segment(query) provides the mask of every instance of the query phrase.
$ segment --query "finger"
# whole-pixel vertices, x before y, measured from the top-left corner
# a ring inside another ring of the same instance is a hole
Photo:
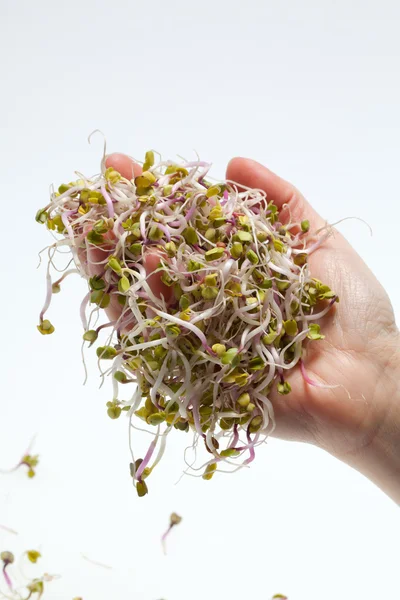
[[[323,226],[325,224],[323,220],[294,186],[280,177],[264,166],[253,160],[239,157],[231,160],[228,165],[227,170],[227,179],[247,187],[261,189],[266,192],[268,199],[274,202],[279,208],[286,207],[282,212],[282,217],[286,220],[290,219],[295,222],[299,222],[305,219],[309,220],[314,228]]]
[[[120,153],[112,153],[106,157],[105,163],[106,169],[111,167],[122,175],[126,179],[130,180],[142,174],[142,168],[132,159],[128,156],[124,154]]]
[[[161,272],[155,272],[159,265],[161,257],[166,258],[165,256],[162,256],[162,252],[155,249],[149,249],[144,256],[144,265],[147,275],[147,281],[155,296],[159,298],[164,297],[164,299],[167,304],[173,300],[173,288],[167,285],[161,280],[162,274]]]

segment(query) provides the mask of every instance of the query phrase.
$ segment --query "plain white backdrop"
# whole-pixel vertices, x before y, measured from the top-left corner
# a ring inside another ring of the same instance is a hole
[[[45,599],[68,600],[80,595],[84,600],[173,600],[268,599],[275,592],[287,593],[291,600],[339,600],[400,598],[398,578],[400,519],[396,506],[359,474],[315,448],[273,440],[259,452],[253,467],[231,476],[216,476],[211,482],[189,478],[174,486],[182,471],[185,434],[173,436],[163,464],[153,475],[150,495],[139,500],[130,482],[126,421],[110,422],[104,408],[112,393],[109,384],[100,389],[94,357],[88,352],[89,382],[82,387],[80,301],[86,285],[71,278],[53,304],[49,315],[57,333],[44,339],[35,328],[45,292],[44,267],[37,271],[37,252],[49,242],[48,233],[33,221],[36,210],[47,202],[49,184],[72,180],[74,169],[89,175],[98,171],[103,146],[100,138],[87,145],[87,135],[98,127],[106,134],[109,151],[125,151],[140,159],[148,148],[157,148],[166,157],[199,155],[214,163],[213,176],[223,177],[226,164],[233,155],[254,157],[296,184],[329,222],[355,214],[373,225],[373,238],[358,221],[348,221],[340,227],[389,291],[396,313],[400,315],[398,261],[400,125],[400,4],[394,0],[314,0],[277,2],[270,0],[176,0],[52,1],[0,0],[1,95],[0,118],[2,323],[0,397],[0,468],[16,463],[33,434],[38,433],[35,449],[42,456],[36,480],[29,481],[22,472],[0,478],[0,524],[17,529],[19,537],[0,530],[0,550],[20,551],[34,547],[43,551],[42,569],[63,576],[49,586]],[[173,510],[184,516],[181,525],[172,532],[167,556],[162,556],[160,537]],[[105,569],[83,560],[82,553],[113,568]]]

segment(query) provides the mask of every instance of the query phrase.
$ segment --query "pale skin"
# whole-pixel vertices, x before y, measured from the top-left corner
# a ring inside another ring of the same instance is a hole
[[[312,276],[324,281],[340,296],[340,302],[320,323],[326,338],[310,345],[304,357],[304,363],[309,377],[319,383],[339,386],[327,389],[307,385],[297,367],[287,376],[293,391],[286,396],[272,395],[277,426],[274,435],[284,439],[308,442],[320,447],[361,472],[376,484],[396,502],[400,504],[400,339],[389,297],[370,270],[343,236],[334,230],[332,236],[309,258]],[[226,178],[244,186],[262,188],[281,210],[282,221],[290,217],[296,223],[308,218],[313,230],[326,226],[325,221],[319,216],[296,188],[260,164],[250,159],[234,158],[228,165]],[[105,166],[113,168],[129,179],[140,174],[141,168],[127,156],[115,153],[107,157]],[[146,257],[146,267],[154,294],[170,297],[170,291],[153,272],[159,262],[159,256],[153,252]],[[107,308],[110,319],[115,319],[120,308],[115,305]]]

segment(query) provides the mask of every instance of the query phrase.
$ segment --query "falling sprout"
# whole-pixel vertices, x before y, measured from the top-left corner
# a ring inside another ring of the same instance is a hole
[[[26,452],[21,459],[15,466],[10,469],[6,470],[0,469],[0,474],[9,474],[16,471],[22,467],[27,467],[27,477],[31,478],[35,477],[36,473],[36,468],[39,463],[39,455],[35,455],[31,454],[31,449],[33,445],[35,438],[33,438]]]
[[[41,556],[41,553],[35,550],[28,550],[30,551],[26,551],[26,554],[28,559],[31,563],[36,564],[38,560]]]
[[[86,555],[85,554],[81,554],[82,558],[88,562],[89,562],[94,565],[98,566],[105,569],[111,570],[112,568],[112,567],[103,563],[96,561],[93,560]]]
[[[9,551],[5,551],[1,552],[0,557],[3,563],[3,567],[2,570],[5,581],[8,587],[12,592],[13,589],[12,582],[7,572],[7,567],[11,564],[13,564],[15,559],[13,554]]]
[[[52,581],[57,576],[50,575],[46,573],[39,578],[33,578],[24,585],[26,595],[21,593],[20,587],[18,585],[18,592],[7,570],[9,565],[13,564],[15,560],[13,553],[9,551],[4,551],[0,553],[0,558],[3,563],[2,572],[9,592],[5,594],[0,590],[0,595],[12,600],[31,600],[29,599],[39,600],[43,596],[45,588],[45,583]],[[35,550],[28,550],[23,554],[30,562],[35,563],[41,556],[39,552]]]
[[[11,528],[0,524],[0,529],[1,529],[6,532],[14,535],[18,535],[18,532],[15,530]]]
[[[162,545],[164,554],[166,554],[166,539],[168,536],[173,527],[177,525],[182,521],[182,517],[177,514],[177,513],[173,512],[170,516],[170,522],[168,528],[161,538]]]

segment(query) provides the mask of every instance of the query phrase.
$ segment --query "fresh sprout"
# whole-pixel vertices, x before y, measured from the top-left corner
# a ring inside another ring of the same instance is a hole
[[[27,474],[28,478],[33,478],[36,474],[36,468],[39,462],[39,455],[35,455],[31,454],[31,449],[33,445],[34,440],[33,439],[27,450],[20,460],[15,466],[11,468],[6,470],[0,468],[0,474],[9,474],[16,471],[22,467],[27,467]]]
[[[7,551],[3,551],[0,555],[0,557],[3,563],[3,570],[2,568],[4,579],[9,589],[12,590],[13,588],[12,584],[11,579],[7,572],[7,567],[11,564],[13,564],[15,559],[13,554],[11,552]]]
[[[173,512],[170,516],[170,522],[168,527],[164,534],[162,536],[161,540],[164,553],[165,555],[166,553],[166,539],[174,526],[175,527],[177,525],[182,521],[182,517],[177,514],[177,513]]]
[[[0,559],[3,564],[2,570],[6,588],[5,592],[0,586],[0,597],[5,598],[8,600],[28,600],[32,599],[39,600],[43,596],[45,587],[44,584],[53,580],[56,577],[45,573],[41,578],[34,578],[23,584],[19,585],[12,579],[8,572],[8,566],[13,564],[15,560],[13,553],[8,551],[3,551],[0,555]],[[30,562],[36,563],[41,556],[39,552],[35,550],[30,550],[24,553]]]
[[[339,298],[328,286],[310,275],[308,260],[330,234],[330,227],[313,232],[310,222],[282,222],[277,208],[260,189],[238,188],[233,182],[211,183],[205,179],[211,165],[201,161],[177,163],[173,161],[154,162],[154,153],[147,151],[141,175],[129,181],[102,161],[101,174],[88,178],[83,176],[52,191],[48,203],[35,217],[55,235],[56,240],[48,249],[47,294],[37,327],[44,336],[52,333],[55,327],[45,315],[65,275],[53,282],[51,274],[56,253],[70,249],[77,269],[66,269],[66,274],[78,270],[89,286],[80,308],[84,344],[98,344],[96,351],[103,378],[109,374],[113,380],[113,397],[107,404],[107,415],[114,420],[127,412],[132,460],[129,470],[139,496],[148,494],[147,479],[164,454],[167,436],[173,430],[194,432],[194,448],[201,440],[210,456],[198,469],[188,464],[187,473],[209,480],[218,471],[233,471],[254,461],[256,449],[275,428],[274,413],[270,397],[273,389],[283,396],[292,391],[286,375],[302,362],[304,343],[323,339],[318,320],[330,311]],[[132,432],[140,418],[153,438],[143,458],[135,458],[131,444]],[[113,318],[97,326],[101,309],[108,309]],[[155,277],[162,281],[162,292],[154,290]],[[149,256],[157,265],[149,269]]]

